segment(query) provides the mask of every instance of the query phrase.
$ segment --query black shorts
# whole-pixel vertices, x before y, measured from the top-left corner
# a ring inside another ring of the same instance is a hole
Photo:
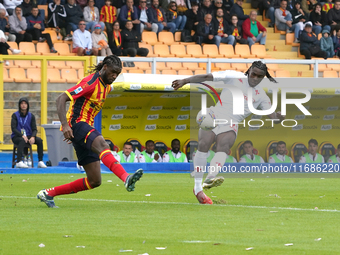
[[[72,126],[73,134],[74,138],[72,140],[73,145],[75,149],[78,159],[78,164],[83,166],[90,163],[95,162],[100,160],[99,155],[91,151],[91,147],[93,142],[96,137],[101,135],[99,131],[98,131],[87,123],[85,122],[78,122]]]

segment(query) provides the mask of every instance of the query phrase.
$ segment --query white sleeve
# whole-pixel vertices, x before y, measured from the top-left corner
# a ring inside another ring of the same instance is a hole
[[[325,163],[324,157],[322,155],[322,163]]]
[[[169,155],[166,153],[164,153],[163,156],[163,162],[169,162]]]
[[[299,162],[300,163],[306,163],[306,158],[303,156],[301,156]]]
[[[236,157],[235,159],[233,156],[233,163],[237,163]]]
[[[271,101],[267,94],[263,91],[263,95],[264,95],[259,106],[262,110],[266,110],[270,109],[272,105],[271,106]]]
[[[274,158],[270,156],[268,162],[269,163],[275,163],[275,162]]]
[[[260,161],[261,163],[265,163],[262,157],[260,155]]]
[[[235,78],[246,78],[246,75],[245,77],[244,73],[232,70],[227,70],[225,71],[213,72],[212,74],[214,83],[215,82],[219,81],[223,81],[226,82],[230,81]]]
[[[159,157],[157,161],[158,162],[163,162],[162,159],[161,155],[159,153]],[[154,159],[154,161],[155,161],[155,160]]]
[[[242,157],[241,157],[239,161],[241,163],[246,163],[246,159]]]
[[[138,161],[141,163],[145,163],[145,160],[144,155],[140,154],[138,157]]]

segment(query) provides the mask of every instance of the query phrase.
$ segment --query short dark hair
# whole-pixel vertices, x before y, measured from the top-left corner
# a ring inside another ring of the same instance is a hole
[[[223,8],[220,8],[220,7],[216,9],[216,14],[217,12],[217,11],[221,9],[224,13]]]
[[[154,145],[154,141],[152,140],[148,140],[145,142],[145,146],[147,146],[148,143],[153,143]]]
[[[316,139],[310,139],[308,143],[308,146],[311,142],[312,143],[318,146],[318,143]],[[339,1],[340,1],[340,0],[339,0]]]
[[[130,142],[125,142],[123,148],[125,145],[129,145],[133,147],[133,144]]]
[[[171,144],[172,144],[177,141],[178,142],[180,143],[179,139],[176,138],[172,140]]]
[[[276,144],[279,145],[280,145],[284,144],[286,147],[286,143],[284,141],[280,141]]]
[[[15,10],[17,9],[21,9],[22,10],[21,6],[17,6],[16,5]]]
[[[253,146],[253,144],[250,140],[246,140],[243,144],[243,145],[247,144],[251,144],[249,145]]]

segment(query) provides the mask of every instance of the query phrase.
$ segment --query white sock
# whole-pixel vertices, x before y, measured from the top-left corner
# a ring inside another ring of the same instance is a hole
[[[208,153],[197,151],[194,158],[193,163],[194,161],[194,166],[195,176],[194,174],[195,182],[195,188],[194,186],[195,195],[201,191],[203,190],[202,185],[203,177],[206,165],[207,165],[207,161]]]
[[[208,178],[215,178],[217,175],[221,170],[222,169],[225,162],[227,158],[227,154],[224,152],[216,152],[210,163],[209,173],[207,177]]]

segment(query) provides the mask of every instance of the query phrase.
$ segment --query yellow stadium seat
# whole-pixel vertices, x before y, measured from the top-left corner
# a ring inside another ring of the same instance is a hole
[[[31,60],[15,60],[14,62],[14,66],[20,68],[24,68],[24,69],[33,67],[32,64]]]
[[[53,83],[65,83],[65,80],[61,79],[60,72],[60,70],[58,69],[48,69],[48,82]]]
[[[207,64],[208,63],[198,63],[199,67],[204,69],[205,70],[206,70]]]
[[[266,54],[266,49],[265,45],[254,45],[256,44],[252,45],[251,50],[251,54],[256,56],[256,58],[271,58],[271,56]]]
[[[9,48],[15,49],[19,49],[18,46],[19,45],[15,42],[13,42],[7,41],[7,44],[11,47]],[[10,51],[9,49],[7,50],[9,55],[12,55],[12,51]],[[20,53],[21,56],[23,53]]]
[[[54,47],[58,52],[59,55],[66,56],[74,56],[78,55],[75,53],[71,53],[69,44],[64,42],[56,42],[58,43],[54,43]]]
[[[10,65],[3,65],[3,68],[8,69],[14,67],[15,67],[15,63],[14,60],[7,60],[9,64]]]
[[[81,69],[77,69],[78,77],[79,80],[84,78],[85,77],[84,70],[82,67]]]
[[[7,69],[3,69],[3,82],[13,82],[13,78],[10,78],[8,72],[8,70]]]
[[[37,46],[37,52],[40,53],[41,53],[41,55],[57,56],[59,55],[55,53],[51,53],[50,50],[50,49],[47,43],[48,42],[39,43],[38,41]]]
[[[187,45],[187,54],[193,56],[191,57],[200,58],[207,58],[207,55],[203,54],[201,46],[197,44],[193,44],[191,45]]]
[[[9,77],[12,78],[13,78],[14,82],[16,82],[21,83],[19,82],[25,83],[29,83],[32,81],[26,77],[26,74],[24,69],[22,68],[10,68],[9,71]]]
[[[68,83],[77,83],[78,81],[78,77],[77,73],[75,69],[61,69],[61,78],[67,82]]]
[[[235,53],[236,55],[240,55],[243,58],[255,58],[255,55],[250,54],[249,46],[247,45],[242,45],[240,44],[235,46]]]
[[[160,45],[161,44],[157,44],[155,45],[154,46],[154,53],[159,57],[174,57],[173,53],[172,55],[171,53],[170,55],[169,46],[164,44]]]
[[[338,72],[336,71],[324,71],[323,73],[323,77],[326,78],[338,78]]]
[[[295,47],[299,47],[300,45],[300,43],[294,43],[295,36],[294,33],[287,33],[286,36],[286,45],[291,45]]]
[[[178,73],[178,75],[188,75],[192,76],[193,74],[194,73],[190,70],[179,70]]]
[[[218,69],[223,70],[227,70],[231,69],[230,63],[215,63],[215,68]]]
[[[65,63],[65,61],[48,61],[48,67],[51,68],[61,69],[68,68]]]
[[[140,69],[131,69],[130,68],[129,73],[135,73],[138,74],[136,73],[140,74],[144,74],[144,71]]]
[[[266,64],[267,67],[269,71],[276,71],[281,69],[279,67],[278,64]]]
[[[139,47],[146,48],[150,51],[149,52],[147,56],[148,57],[157,57],[156,53],[155,55],[154,52],[152,45],[148,44],[144,44],[138,43],[140,44]]]
[[[286,77],[290,77],[290,72],[287,70],[279,70],[275,72],[275,77],[279,78]]]
[[[219,54],[217,45],[213,44],[205,44],[203,47],[203,54],[207,55],[208,58],[215,58],[224,57]]]
[[[336,71],[340,71],[340,64],[327,64],[328,71],[329,70]]]
[[[75,69],[84,68],[84,66],[83,61],[66,61],[66,66],[69,68]]]
[[[33,42],[20,42],[19,47],[19,48],[23,53],[25,55],[43,55],[39,52],[38,54],[36,51],[35,46]]]
[[[150,62],[134,62],[135,66],[135,68],[143,70],[149,70],[151,69],[150,64]]]
[[[239,58],[240,56],[235,54],[234,49],[235,48],[231,45],[227,44],[220,44],[219,49],[219,54],[224,56],[226,58]]]
[[[181,42],[181,32],[180,31],[176,31],[174,35],[174,38],[175,42]]]
[[[32,60],[31,63],[32,61],[32,66],[37,68],[41,68],[41,61],[39,60]]]
[[[59,42],[63,42],[61,39],[59,40],[58,41],[57,34],[54,30],[50,29],[52,30],[47,30],[47,28],[44,32],[44,34],[48,34],[46,33],[50,34],[52,42],[53,43]]]
[[[162,74],[171,75],[177,75],[177,71],[175,70],[162,70]]]
[[[142,38],[141,38],[143,42],[151,45],[161,44],[163,43],[158,42],[157,35],[155,32],[149,31],[143,31],[142,36]]]
[[[160,43],[168,45],[179,44],[179,43],[174,41],[174,34],[171,32],[166,31],[162,31],[158,33],[158,40]]]
[[[189,55],[187,55],[185,48],[185,46],[183,45],[170,45],[170,53],[172,54],[176,57],[192,57]]]
[[[195,75],[207,74],[206,70],[196,70],[194,71]]]
[[[194,71],[199,70],[203,70],[203,68],[198,66],[198,63],[190,62],[183,62],[183,64],[182,64],[184,69],[186,69]]]
[[[171,68],[167,66],[165,62],[157,62],[156,67],[157,70],[170,70]]]
[[[243,72],[247,70],[248,68],[246,64],[244,63],[231,63],[231,68],[235,70]]]
[[[31,82],[36,83],[40,83],[41,81],[41,69],[35,68],[28,68],[27,71],[27,78],[31,80]]]
[[[167,62],[166,65],[167,67],[173,70],[183,70],[183,67],[181,62]]]
[[[128,73],[128,70],[124,68],[123,68],[121,73]]]

